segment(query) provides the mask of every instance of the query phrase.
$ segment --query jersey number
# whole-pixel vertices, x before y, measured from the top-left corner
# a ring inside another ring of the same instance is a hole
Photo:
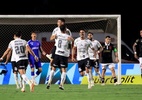
[[[61,48],[61,46],[62,40],[59,40],[58,43],[58,47]]]
[[[23,46],[15,46],[15,50],[16,54],[24,53],[25,51],[25,47]]]

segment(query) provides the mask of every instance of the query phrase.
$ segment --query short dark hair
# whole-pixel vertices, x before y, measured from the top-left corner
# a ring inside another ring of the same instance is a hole
[[[18,37],[22,36],[22,32],[20,31],[18,31],[13,34],[17,37]]]
[[[58,20],[60,20],[65,23],[65,19],[63,18],[58,18]]]
[[[93,36],[93,33],[92,32],[88,32],[88,34],[92,34]]]
[[[85,32],[87,31],[85,29],[81,29],[78,31],[82,31],[81,30]]]
[[[66,25],[64,25],[66,24],[62,25],[61,24],[60,29],[62,32],[66,30]]]
[[[106,36],[105,38],[112,38],[110,36]]]
[[[33,33],[38,34],[40,32],[38,31],[32,31],[31,34]]]

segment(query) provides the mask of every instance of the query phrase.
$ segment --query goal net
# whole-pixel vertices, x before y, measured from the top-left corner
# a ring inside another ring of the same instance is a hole
[[[38,38],[42,44],[43,49],[48,53],[50,53],[51,50],[54,45],[54,41],[50,41],[49,39],[53,30],[57,25],[56,24],[58,18],[65,18],[67,26],[71,31],[73,36],[73,38],[75,38],[79,36],[78,34],[80,29],[84,29],[88,31],[90,31],[94,33],[94,38],[100,41],[101,42],[103,42],[106,35],[110,35],[112,38],[112,43],[113,43],[117,46],[118,50],[119,59],[120,61],[117,65],[117,69],[118,81],[120,84],[121,82],[121,15],[0,15],[0,42],[0,55],[2,55],[4,51],[5,51],[7,47],[9,42],[13,39],[13,34],[14,32],[19,30],[23,32],[22,38],[28,40],[31,38],[30,35],[32,31],[39,31]],[[49,61],[46,57],[42,56],[41,57],[41,61],[44,62],[49,62]],[[70,58],[69,61],[70,62],[71,62]]]

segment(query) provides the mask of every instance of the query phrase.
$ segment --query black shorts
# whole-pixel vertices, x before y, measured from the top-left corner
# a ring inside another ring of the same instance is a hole
[[[99,59],[95,60],[97,61],[91,60],[90,61],[90,66],[98,69],[99,67]]]
[[[52,56],[51,57],[53,60],[55,56],[56,46],[54,46],[51,51]]]
[[[24,59],[26,60],[21,60],[17,62],[17,68],[20,69],[25,69],[26,71],[28,64],[28,59]]]
[[[16,61],[11,61],[13,72],[14,74],[14,72],[18,72],[17,64]]]
[[[90,67],[90,62],[89,58],[86,58],[86,59],[78,61],[78,66],[79,72],[85,71],[86,66],[87,67]]]
[[[68,57],[61,56],[59,55],[55,55],[53,62],[53,66],[56,68],[67,68],[68,64]]]

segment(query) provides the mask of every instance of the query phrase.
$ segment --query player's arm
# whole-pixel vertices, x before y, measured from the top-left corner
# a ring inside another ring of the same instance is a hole
[[[43,49],[41,45],[40,47],[40,51],[45,57],[46,53]]]
[[[97,44],[99,49],[98,49],[97,53],[99,53],[103,51],[103,48],[100,42],[97,43],[99,44]]]
[[[117,62],[119,62],[118,56],[118,52],[116,47],[114,47],[115,60]]]
[[[136,47],[138,42],[138,38],[135,43],[133,45],[134,56],[137,60],[138,58],[137,53],[136,50],[137,52]]]
[[[5,64],[7,64],[11,56],[12,52],[12,50],[10,50],[7,55],[6,58]]]
[[[34,55],[35,60],[38,61],[38,58],[33,51],[27,43],[26,47],[26,51],[28,51],[33,57]]]
[[[77,49],[77,47],[75,46],[73,46],[72,51],[72,61],[75,62],[76,61],[75,57],[75,53]]]
[[[51,41],[56,39],[57,37],[57,35],[56,34],[52,34],[50,38]]]
[[[2,61],[7,55],[11,50],[11,48],[7,48],[7,49],[4,53],[0,59]]]
[[[69,36],[67,40],[70,41],[72,41],[73,43],[74,39],[74,38],[70,36]]]

